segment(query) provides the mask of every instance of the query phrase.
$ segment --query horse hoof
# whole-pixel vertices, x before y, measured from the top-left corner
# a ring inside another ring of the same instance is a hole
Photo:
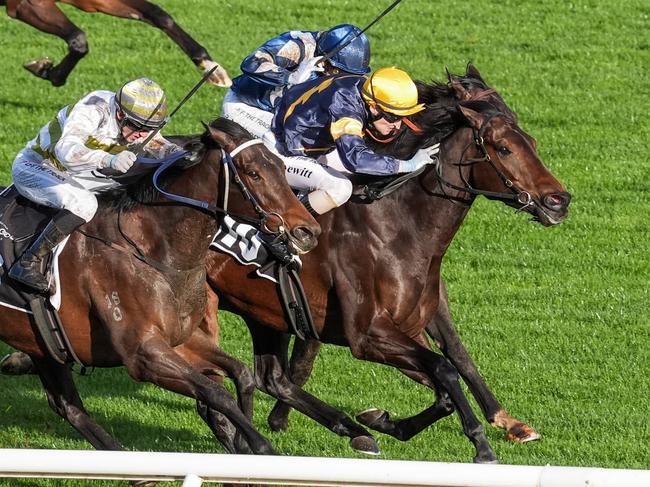
[[[538,440],[541,436],[539,433],[529,426],[523,423],[519,423],[509,429],[506,435],[506,440],[515,442],[526,443],[532,441]]]
[[[351,439],[350,444],[353,450],[365,454],[375,456],[380,455],[380,450],[377,443],[373,437],[369,436],[359,436]]]
[[[224,68],[217,63],[213,61],[209,60],[205,60],[200,63],[199,67],[206,73],[216,66],[218,66],[214,72],[210,75],[207,81],[210,83],[219,87],[223,87],[228,88],[232,85],[232,81]]]
[[[286,431],[288,428],[288,417],[274,414],[273,410],[267,420],[270,429],[274,432]]]
[[[499,462],[497,458],[496,457],[492,458],[481,458],[477,456],[473,458],[474,463],[481,464],[499,464]]]
[[[386,422],[389,418],[389,413],[383,410],[375,408],[371,408],[361,412],[356,415],[356,420],[362,424],[368,427],[373,428],[378,424]]]
[[[42,59],[34,60],[24,64],[23,67],[34,75],[43,79],[49,80],[49,70],[53,67],[53,63],[51,59],[47,58]]]
[[[22,352],[14,352],[3,357],[0,361],[0,373],[4,375],[19,375],[36,374],[36,370],[30,356]]]

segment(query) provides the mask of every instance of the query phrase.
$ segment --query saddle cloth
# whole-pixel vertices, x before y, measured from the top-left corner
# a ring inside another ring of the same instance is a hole
[[[25,287],[11,281],[7,276],[10,267],[21,256],[23,252],[40,233],[57,210],[36,204],[20,195],[12,184],[0,193],[0,305],[32,314],[28,303],[34,294],[27,292]],[[55,278],[57,292],[50,296],[50,302],[55,309],[59,309],[61,300],[58,274],[58,256],[63,249],[68,238],[53,251],[53,257],[50,261],[50,271]]]
[[[242,265],[251,265],[257,267],[256,274],[277,284],[277,267],[275,264],[275,259],[270,256],[264,245],[257,236],[258,230],[254,227],[250,225],[238,222],[226,215],[211,244],[211,249],[225,253],[233,257]],[[298,256],[294,257],[299,266],[302,265]]]

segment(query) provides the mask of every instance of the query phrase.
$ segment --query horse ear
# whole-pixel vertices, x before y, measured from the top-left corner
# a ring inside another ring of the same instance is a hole
[[[450,79],[450,84],[453,91],[457,99],[461,101],[467,101],[471,99],[471,95],[468,90],[465,89],[458,78],[451,76]]]
[[[208,125],[206,127],[209,133],[211,138],[215,141],[224,149],[229,152],[233,150],[237,146],[231,136],[220,130]]]
[[[459,105],[459,109],[463,115],[473,128],[479,130],[482,126],[485,118],[483,114],[465,106]]]
[[[479,80],[485,83],[480,74],[477,68],[470,62],[467,66],[466,71],[466,76],[469,77]]]

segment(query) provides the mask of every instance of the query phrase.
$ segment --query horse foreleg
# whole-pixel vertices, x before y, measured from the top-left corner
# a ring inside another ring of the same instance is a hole
[[[193,367],[162,338],[154,336],[140,345],[135,354],[124,357],[126,366],[130,374],[134,379],[148,381],[174,392],[190,397],[225,416],[245,437],[253,453],[260,454],[275,454],[269,441],[260,434],[241,410],[235,400],[221,384],[210,379]]]
[[[495,463],[497,459],[486,437],[484,428],[475,415],[459,383],[458,373],[451,363],[442,356],[430,350],[400,331],[396,325],[387,319],[376,318],[370,326],[366,333],[355,337],[350,342],[351,350],[354,356],[360,359],[391,365],[401,370],[421,374],[427,378],[426,382],[447,393],[454,408],[459,414],[464,433],[474,445],[476,450],[474,461],[480,463]]]
[[[65,15],[55,4],[54,0],[36,0],[28,2],[20,2],[15,12],[15,18],[28,24],[45,33],[54,35],[64,40],[68,47],[68,53],[57,66],[48,58],[36,60],[27,63],[23,66],[36,76],[50,81],[53,86],[61,86],[66,83],[67,78],[76,65],[88,52],[88,46],[85,33],[69,20]]]
[[[302,388],[309,378],[312,371],[315,359],[321,347],[321,342],[311,339],[302,340],[295,338],[289,365],[289,377],[293,383]],[[273,431],[285,431],[288,427],[288,417],[292,407],[281,401],[277,401],[268,417],[268,423]]]
[[[501,405],[488,387],[462,342],[454,324],[450,312],[447,293],[444,283],[440,280],[440,303],[437,311],[425,329],[437,344],[443,353],[457,369],[477,401],[486,418],[492,425],[506,430],[506,439],[514,441],[526,442],[538,439],[540,435],[533,428],[511,416]]]
[[[287,343],[289,339],[289,335],[260,325],[251,319],[246,319],[253,341],[255,360],[255,378],[257,386],[266,393],[280,400],[318,422],[338,435],[349,437],[351,447],[357,451],[374,455],[379,454],[379,448],[373,437],[344,413],[336,409],[303,390],[291,381],[286,372],[287,366]]]
[[[176,23],[172,17],[159,6],[145,0],[108,0],[94,3],[93,7],[103,13],[119,17],[144,21],[159,29],[175,42],[186,55],[191,59],[194,64],[205,72],[217,66],[216,70],[209,76],[208,81],[216,86],[225,87],[231,86],[232,82],[225,69],[213,60],[205,48],[196,41]]]
[[[248,419],[252,421],[253,409],[253,396],[255,385],[252,373],[242,362],[228,355],[216,346],[216,337],[205,333],[201,330],[197,330],[187,343],[174,349],[196,369],[219,384],[223,383],[224,370],[235,384],[239,407]],[[197,412],[210,428],[222,445],[231,453],[252,453],[245,440],[230,421],[225,416],[197,399]]]
[[[70,368],[48,359],[35,359],[34,363],[41,381],[45,389],[50,407],[65,420],[97,449],[102,450],[123,450],[122,446],[108,433],[92,419],[84,407],[73,380]]]

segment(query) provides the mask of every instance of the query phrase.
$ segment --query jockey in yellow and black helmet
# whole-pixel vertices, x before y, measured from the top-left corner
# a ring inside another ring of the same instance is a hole
[[[376,71],[369,76],[339,75],[316,79],[297,86],[287,91],[276,110],[272,124],[272,130],[275,148],[284,158],[287,168],[287,176],[290,186],[310,192],[304,202],[316,213],[323,213],[344,203],[351,196],[352,186],[345,173],[359,173],[373,175],[392,175],[403,172],[411,172],[432,160],[426,151],[419,151],[411,160],[403,161],[390,156],[377,154],[367,147],[363,137],[367,129],[383,136],[388,136],[401,128],[402,118],[423,110],[424,105],[418,102],[417,88],[409,75],[402,70],[394,67],[386,67]]]

